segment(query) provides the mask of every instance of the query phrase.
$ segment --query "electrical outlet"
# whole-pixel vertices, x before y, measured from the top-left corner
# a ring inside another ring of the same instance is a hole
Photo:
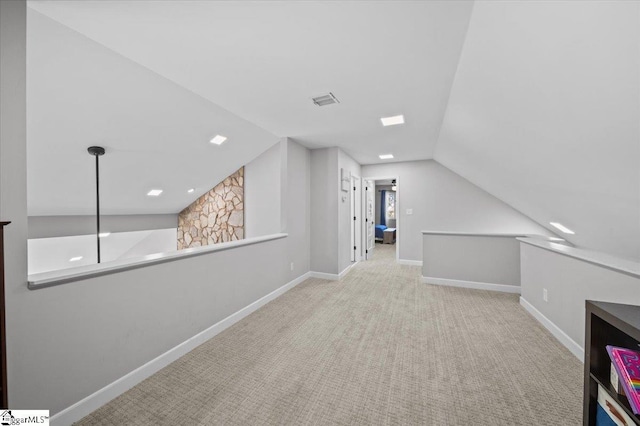
[[[292,261],[290,265],[290,270],[293,271],[294,271],[294,264]]]
[[[413,210],[411,209],[407,209],[406,212],[407,215],[411,215],[413,214]]]
[[[543,300],[546,302],[548,302],[548,293],[546,288],[544,288],[543,291]]]

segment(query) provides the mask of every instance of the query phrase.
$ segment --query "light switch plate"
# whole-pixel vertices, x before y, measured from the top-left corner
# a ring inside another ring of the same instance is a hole
[[[407,209],[406,212],[407,215],[411,215],[413,214],[413,210],[411,209]]]

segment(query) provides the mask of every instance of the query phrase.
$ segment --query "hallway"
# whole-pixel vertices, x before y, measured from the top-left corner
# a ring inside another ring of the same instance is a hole
[[[582,364],[519,306],[517,295],[420,284],[420,268],[395,263],[395,246],[376,244],[373,260],[357,263],[342,281],[309,279],[225,331],[82,420],[79,425],[228,424],[345,424],[508,425],[577,425],[581,423]]]

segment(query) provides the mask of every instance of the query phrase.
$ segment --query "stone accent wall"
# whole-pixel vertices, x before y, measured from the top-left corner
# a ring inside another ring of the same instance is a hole
[[[186,208],[178,215],[177,245],[178,250],[236,240],[244,239],[244,167],[243,167],[225,179]]]

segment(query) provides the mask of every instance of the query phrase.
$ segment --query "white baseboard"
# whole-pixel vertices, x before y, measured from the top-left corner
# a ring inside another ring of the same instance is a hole
[[[422,283],[447,286],[477,289],[511,293],[520,294],[521,290],[520,286],[501,284],[479,282],[430,277],[422,276],[421,281]]]
[[[55,426],[67,426],[79,420],[115,398],[195,348],[218,334],[289,290],[312,276],[312,272],[308,272],[282,286],[215,324],[178,345],[115,381],[51,417],[50,423]]]
[[[315,278],[329,280],[336,281],[340,278],[338,274],[334,274],[319,272],[318,272],[313,271],[309,272],[311,278]]]
[[[545,316],[521,296],[520,299],[520,304],[526,310],[548,330],[550,331],[553,336],[581,361],[584,362],[584,349],[563,331],[555,324]]]
[[[334,281],[337,281],[343,278],[358,262],[354,262],[347,266],[343,271],[338,274],[334,274],[321,272],[317,272],[313,271],[309,272],[311,278],[316,278]]]
[[[397,258],[397,263],[404,265],[417,266],[421,266],[423,265],[423,261],[416,260],[398,259]]]
[[[346,276],[349,271],[357,264],[357,262],[353,262],[342,271],[339,275],[339,279],[341,279],[345,276]]]

